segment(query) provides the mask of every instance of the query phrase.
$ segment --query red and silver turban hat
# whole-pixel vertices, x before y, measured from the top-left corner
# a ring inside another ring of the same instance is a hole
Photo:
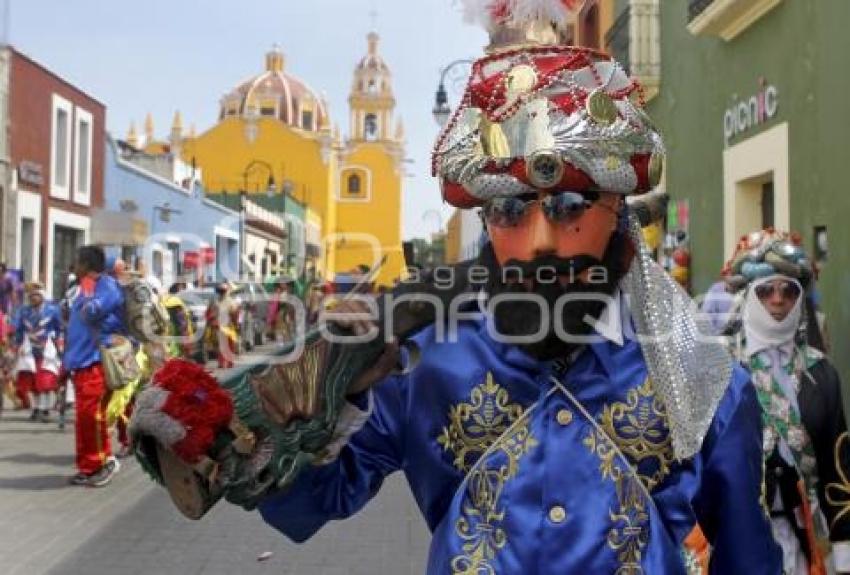
[[[603,191],[627,194],[647,192],[659,183],[663,165],[663,147],[661,138],[642,109],[641,89],[612,58],[595,50],[559,45],[560,33],[579,0],[464,0],[468,18],[483,23],[492,37],[487,56],[476,61],[461,104],[439,138],[433,154],[433,173],[440,178],[444,200],[462,209],[480,205],[491,197],[535,193],[540,190]]]

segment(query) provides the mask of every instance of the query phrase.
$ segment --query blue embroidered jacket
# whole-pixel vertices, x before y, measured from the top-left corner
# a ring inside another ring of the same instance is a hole
[[[93,295],[89,296],[78,295],[70,305],[70,316],[67,329],[66,346],[63,364],[69,370],[83,369],[101,361],[99,345],[109,345],[113,334],[127,335],[124,308],[124,294],[118,282],[112,277],[102,273],[98,278]]]
[[[15,345],[22,346],[25,337],[29,338],[32,349],[33,356],[37,361],[42,359],[45,347],[49,338],[58,339],[61,334],[62,326],[60,310],[56,304],[45,301],[38,307],[27,305],[19,309],[15,319]]]
[[[348,517],[368,503],[388,474],[403,470],[432,534],[428,574],[557,574],[568,573],[645,575],[683,574],[687,572],[682,543],[698,523],[712,546],[711,574],[777,575],[782,565],[761,502],[762,468],[759,406],[746,372],[736,369],[699,453],[688,461],[675,461],[664,406],[656,396],[638,343],[606,340],[585,347],[563,374],[552,363],[536,361],[515,347],[494,341],[484,319],[461,324],[457,342],[436,342],[433,327],[416,336],[423,360],[409,375],[391,377],[373,391],[374,409],[365,426],[354,435],[334,462],[304,472],[290,491],[269,496],[259,507],[264,519],[296,542],[306,540],[330,520]]]

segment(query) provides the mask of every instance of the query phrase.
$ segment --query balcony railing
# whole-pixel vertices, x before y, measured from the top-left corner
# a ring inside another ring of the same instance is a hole
[[[711,4],[716,0],[689,0],[688,7],[688,22],[692,21],[697,17]]]
[[[647,101],[655,96],[659,90],[661,76],[660,25],[660,17],[659,0],[631,0],[606,34],[605,39],[607,49],[622,66],[643,85]]]
[[[727,41],[732,40],[759,20],[776,6],[780,4],[782,0],[688,0],[688,29],[693,35],[710,36],[718,36]]]

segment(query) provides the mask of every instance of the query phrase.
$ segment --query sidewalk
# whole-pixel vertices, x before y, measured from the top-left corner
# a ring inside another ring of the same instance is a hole
[[[89,489],[71,486],[66,481],[74,472],[74,444],[73,421],[69,421],[64,432],[59,431],[56,422],[46,424],[30,422],[26,411],[4,411],[0,420],[0,535],[0,571],[8,575],[43,573],[62,562],[65,557],[83,544],[115,516],[129,509],[154,488],[133,460],[122,461],[122,470],[111,485],[103,489]]]
[[[98,490],[67,485],[67,478],[74,473],[74,443],[73,420],[62,433],[55,422],[46,424],[27,421],[28,411],[4,412],[0,418],[0,573],[7,575],[100,575],[182,575],[187,574],[222,575],[253,573],[284,575],[420,575],[425,572],[427,550],[430,537],[401,475],[389,478],[378,497],[353,519],[328,525],[311,542],[295,546],[262,522],[257,512],[250,513],[221,501],[201,522],[188,521],[175,510],[166,492],[154,484],[141,470],[133,458],[122,460],[122,468],[111,484]],[[257,557],[270,551],[272,555],[262,562]]]

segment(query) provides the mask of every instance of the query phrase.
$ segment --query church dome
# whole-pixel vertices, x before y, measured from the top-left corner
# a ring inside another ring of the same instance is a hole
[[[353,93],[363,95],[371,95],[392,96],[392,75],[389,68],[379,53],[378,48],[380,38],[377,33],[373,32],[368,35],[368,53],[360,62],[355,69]]]
[[[318,131],[329,126],[326,103],[316,92],[301,80],[284,72],[285,57],[280,48],[276,47],[266,54],[266,71],[243,82],[222,98],[220,116],[221,120],[232,117],[247,118],[255,118],[266,117],[275,118],[290,126],[308,131]]]
[[[389,68],[386,64],[383,59],[378,53],[378,49],[379,37],[377,33],[373,32],[368,35],[369,50],[368,54],[363,58],[357,67],[358,71],[378,72],[379,73],[390,74]]]

